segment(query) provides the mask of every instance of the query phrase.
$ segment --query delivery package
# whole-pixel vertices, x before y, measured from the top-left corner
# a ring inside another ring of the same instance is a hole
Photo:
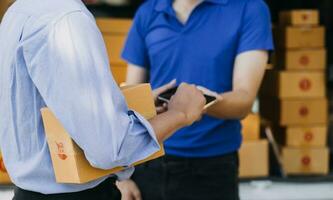
[[[123,166],[108,170],[104,170],[92,167],[85,157],[85,156],[82,150],[71,138],[62,125],[48,108],[41,109],[46,135],[56,179],[57,182],[62,183],[75,183],[77,184],[84,183],[124,170]],[[153,118],[156,114],[153,96],[151,88],[149,84],[139,84],[141,85],[127,86],[121,88],[127,102],[129,108],[138,112],[147,119]],[[155,159],[164,155],[164,150],[162,145],[160,151],[159,151],[147,158],[134,164],[133,166]]]
[[[0,184],[11,184],[11,181],[6,169],[1,153],[0,151]]]

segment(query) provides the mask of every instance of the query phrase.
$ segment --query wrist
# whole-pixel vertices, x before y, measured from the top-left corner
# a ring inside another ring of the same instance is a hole
[[[188,125],[187,118],[186,114],[183,112],[175,110],[170,110],[166,111],[170,114],[173,119],[178,122],[178,127],[180,127],[180,128]]]

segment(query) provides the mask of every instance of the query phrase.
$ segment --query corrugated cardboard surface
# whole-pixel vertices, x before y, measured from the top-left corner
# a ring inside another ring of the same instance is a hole
[[[120,167],[108,170],[103,170],[92,167],[86,159],[81,149],[74,142],[61,124],[49,109],[45,108],[42,111],[43,120],[52,160],[53,165],[57,182],[62,183],[84,183],[122,170],[125,168]],[[142,84],[140,85],[123,87],[122,91],[127,101],[128,107],[142,114],[145,118],[149,119],[155,116],[156,112],[151,88],[149,84]],[[160,157],[164,155],[163,147],[161,150],[148,158],[134,164],[135,165]]]
[[[326,95],[326,83],[325,76],[324,72],[312,72],[290,71],[284,71],[268,70],[265,75],[263,83],[261,89],[261,96],[277,97],[281,99],[296,98],[324,98]]]
[[[317,10],[294,10],[290,11],[286,11],[280,12],[279,17],[279,24],[284,26],[287,25],[292,25],[296,26],[305,25],[318,25],[319,23],[319,11]]]
[[[241,148],[239,152],[240,164],[239,173],[241,178],[259,177],[263,177],[268,176],[269,170],[268,148],[268,141],[266,140],[259,140],[257,141],[246,141],[243,143]]]
[[[279,27],[275,29],[275,33],[277,42],[277,46],[280,48],[296,49],[301,48],[323,48],[325,45],[325,29],[323,26],[309,27],[302,27],[288,26],[286,27]]]
[[[250,114],[243,120],[242,121],[242,128],[243,140],[246,141],[251,140],[249,141],[255,140],[259,140],[260,136],[260,118],[259,114],[252,114],[254,113]]]
[[[315,70],[324,71],[326,68],[326,58],[327,54],[325,48],[317,48],[315,49],[304,49],[282,50],[278,50],[276,51],[276,55],[275,64],[279,69],[296,70]]]
[[[277,125],[285,126],[298,125],[306,125],[313,124],[311,125],[322,124],[327,124],[328,120],[328,103],[326,98],[292,99],[284,100],[280,100],[276,98],[263,98],[260,102],[260,109],[262,117],[272,122]]]
[[[287,174],[297,175],[298,174],[320,174],[324,175],[329,173],[329,152],[328,148],[324,147],[320,148],[297,148],[285,147],[282,151],[283,165],[284,169]]]
[[[5,167],[1,153],[0,151],[0,184],[10,184],[11,182],[10,178]]]

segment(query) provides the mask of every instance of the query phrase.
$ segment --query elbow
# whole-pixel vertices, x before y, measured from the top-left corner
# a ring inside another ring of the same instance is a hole
[[[253,103],[247,103],[241,110],[240,108],[240,112],[238,113],[238,117],[241,121],[242,120],[248,116],[251,112],[252,111]]]
[[[122,159],[117,156],[115,156],[113,151],[110,151],[104,150],[100,152],[99,152],[94,155],[86,156],[86,157],[88,161],[92,167],[100,169],[107,170],[117,167],[123,166],[125,167],[123,163],[127,163],[125,161],[125,159]]]

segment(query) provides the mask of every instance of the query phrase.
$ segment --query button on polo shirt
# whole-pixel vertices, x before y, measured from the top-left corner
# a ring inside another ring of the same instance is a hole
[[[265,3],[261,0],[206,0],[200,4],[193,10],[186,23],[181,23],[178,19],[172,6],[172,0],[148,0],[139,8],[122,54],[124,59],[133,64],[146,68],[149,72],[150,82],[154,89],[163,85],[176,78],[178,83],[185,82],[203,86],[219,93],[227,92],[232,90],[232,83],[234,64],[236,56],[244,52],[254,50],[272,50],[273,46],[269,11]],[[219,119],[205,115],[201,120],[188,127],[182,129],[165,142],[165,147],[167,154],[185,157],[206,157],[222,155],[239,149],[241,142],[241,126],[239,120],[227,120]]]

